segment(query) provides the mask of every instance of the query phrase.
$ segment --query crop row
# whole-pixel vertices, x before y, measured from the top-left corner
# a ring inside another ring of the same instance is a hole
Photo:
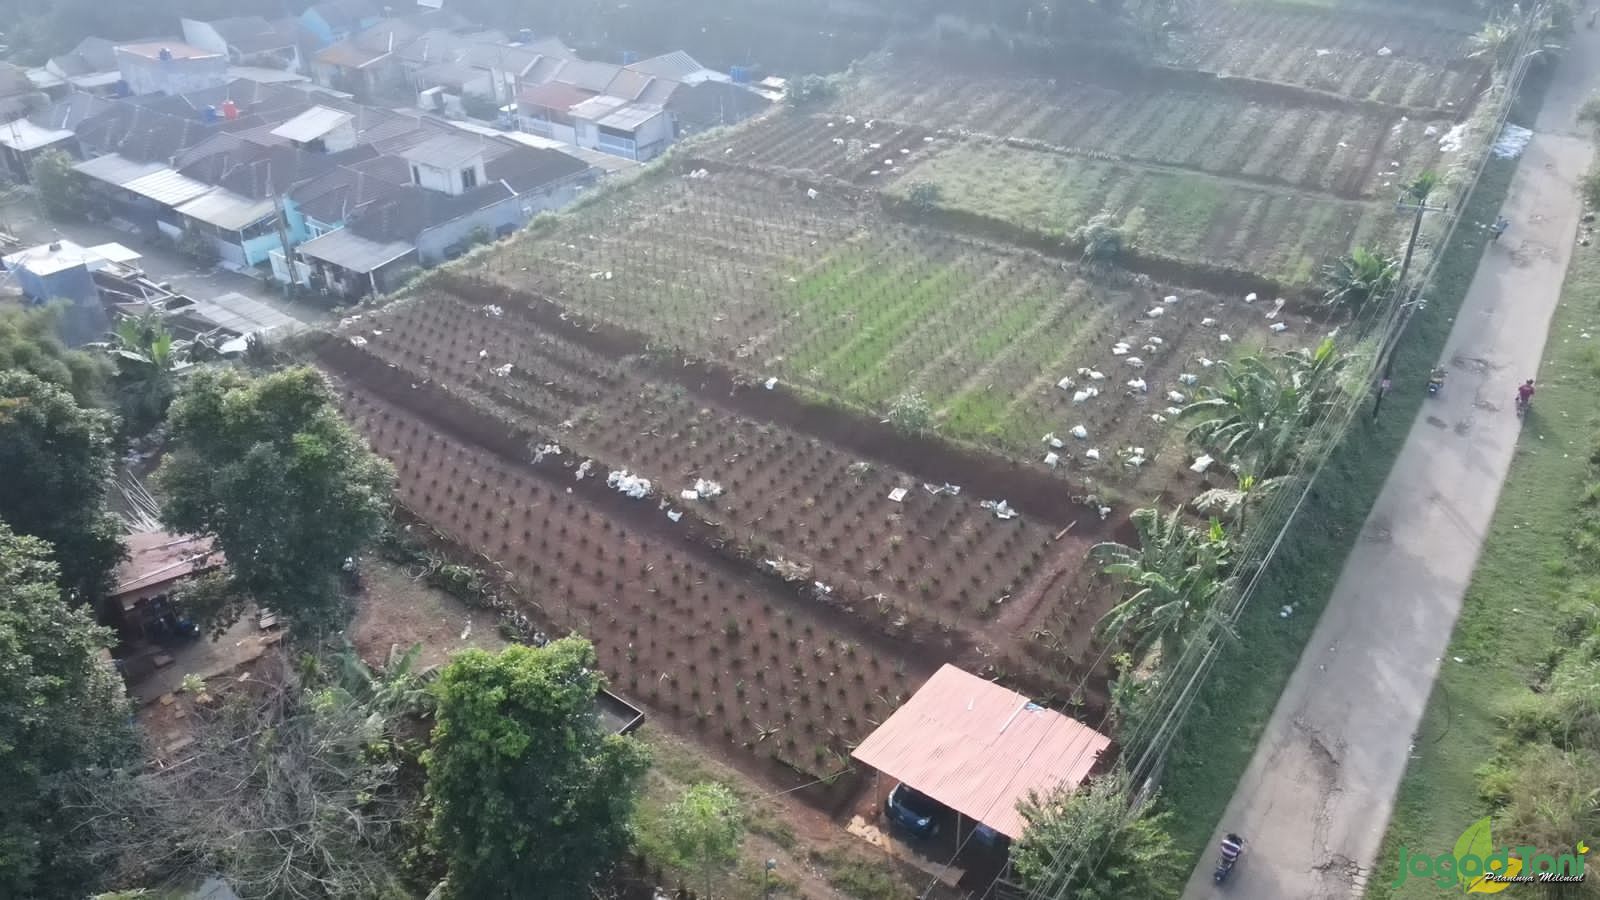
[[[1158,83],[1121,87],[1086,81],[1017,76],[970,75],[931,64],[914,62],[887,68],[883,63],[867,69],[839,105],[858,116],[1030,141],[1068,153],[1105,156],[1180,167],[1269,184],[1283,184],[1345,196],[1367,195],[1377,189],[1373,175],[1395,160],[1412,171],[1428,168],[1438,156],[1437,138],[1449,123],[1407,122],[1396,128],[1394,118],[1355,110],[1299,107],[1289,103],[1260,102],[1220,91],[1183,91]],[[974,175],[999,183],[1014,173],[990,168]]]
[[[1123,164],[1017,148],[997,142],[971,140],[951,142],[913,167],[889,189],[904,198],[913,184],[932,183],[939,188],[939,205],[977,214],[1052,236],[1067,236],[1097,215],[1111,215],[1138,251],[1149,256],[1256,273],[1286,285],[1305,286],[1315,281],[1322,265],[1358,245],[1388,245],[1394,217],[1389,204],[1347,200],[1241,184],[1196,173]],[[1011,173],[1003,181],[985,176],[997,170]]]
[[[593,639],[602,665],[622,691],[687,730],[818,777],[841,769],[853,744],[903,700],[939,658],[938,652],[911,653],[875,639],[767,584],[623,526],[560,487],[542,481],[530,471],[436,433],[410,416],[356,389],[342,395],[343,410],[379,453],[396,464],[402,503],[457,542],[502,564],[535,608],[536,619],[556,628],[578,630]]]
[[[739,132],[713,157],[725,161],[789,171],[801,171],[870,185],[887,179],[922,156],[936,139],[923,128],[842,115],[811,118],[803,115],[777,116]]]

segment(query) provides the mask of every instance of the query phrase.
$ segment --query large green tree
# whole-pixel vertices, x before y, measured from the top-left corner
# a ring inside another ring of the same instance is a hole
[[[81,219],[87,214],[89,207],[89,197],[81,175],[73,169],[73,159],[64,152],[57,150],[48,150],[35,157],[30,168],[30,177],[40,202],[51,218],[71,220]]]
[[[1217,363],[1221,376],[1217,384],[1202,386],[1196,399],[1183,408],[1181,416],[1194,422],[1187,435],[1190,442],[1226,463],[1238,466],[1239,473],[1265,479],[1285,474],[1302,454],[1314,428],[1338,397],[1346,359],[1338,353],[1332,340],[1326,338],[1318,347]]]
[[[1075,790],[1063,788],[1045,797],[1031,797],[1018,806],[1028,826],[1010,855],[1016,872],[1025,886],[1045,897],[1071,897],[1077,900],[1141,900],[1178,895],[1186,869],[1167,831],[1167,814],[1153,814],[1149,803],[1139,812],[1129,812],[1126,777],[1119,773],[1102,776]]]
[[[48,541],[57,555],[62,588],[83,601],[96,599],[109,588],[113,569],[123,553],[118,522],[105,508],[112,471],[112,417],[102,411],[81,408],[66,389],[19,370],[0,372],[0,474],[0,516],[18,532]]]
[[[180,357],[174,348],[174,339],[156,313],[142,316],[125,318],[119,321],[107,344],[107,351],[117,370],[114,381],[117,406],[120,411],[125,433],[135,436],[147,434],[164,419],[176,391],[175,371]]]
[[[46,542],[17,534],[0,521],[0,795],[5,814],[0,817],[0,897],[82,898],[95,880],[99,867],[92,844],[74,831],[82,824],[81,807],[69,800],[86,786],[135,758],[137,746],[130,723],[131,715],[119,679],[101,654],[110,641],[109,633],[95,625],[85,610],[64,608],[56,582],[59,575]]]
[[[1112,542],[1096,544],[1090,552],[1105,573],[1121,582],[1125,595],[1099,622],[1096,630],[1141,656],[1155,646],[1161,646],[1163,662],[1171,662],[1180,643],[1203,618],[1211,614],[1217,598],[1224,593],[1232,546],[1217,522],[1205,531],[1188,523],[1177,507],[1164,517],[1155,509],[1137,509],[1130,518],[1138,533],[1138,547]]]
[[[605,683],[591,645],[573,636],[539,648],[513,646],[495,655],[472,649],[457,655],[440,676],[433,744],[424,757],[434,815],[431,833],[448,866],[448,896],[478,900],[531,897],[567,900],[589,897],[588,886],[626,850],[632,839],[630,821],[648,760],[643,748],[630,738],[605,733],[594,712],[594,699]]]
[[[103,357],[81,351],[67,350],[57,335],[59,309],[51,307],[11,307],[0,310],[0,370],[19,369],[68,389],[81,406],[97,405],[111,367]]]
[[[226,575],[232,596],[246,596],[286,616],[296,629],[338,626],[344,609],[337,581],[341,566],[380,532],[388,514],[394,475],[391,467],[371,452],[337,414],[327,382],[313,369],[301,367],[253,378],[232,370],[200,371],[187,379],[170,409],[170,453],[155,477],[165,494],[164,521],[176,531],[213,536],[228,562]],[[191,611],[214,627],[224,626],[240,612],[237,604],[217,603]]]

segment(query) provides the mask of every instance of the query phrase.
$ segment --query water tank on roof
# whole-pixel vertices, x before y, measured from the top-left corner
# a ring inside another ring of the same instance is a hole
[[[113,94],[117,97],[126,97],[131,96],[131,87],[125,79],[119,79],[113,86]]]
[[[202,120],[208,124],[217,122],[220,116],[217,107],[213,105],[208,105],[202,109]]]
[[[158,58],[163,62],[171,62],[174,58],[170,48],[162,47],[158,53]]]
[[[732,81],[737,84],[748,84],[751,80],[751,71],[749,67],[743,66],[732,66],[729,71],[730,76]]]
[[[224,118],[229,121],[236,120],[239,116],[239,108],[233,100],[229,99],[224,101],[221,107],[221,111]]]
[[[637,56],[635,52],[630,50],[623,50],[621,53],[621,64],[625,66],[633,63],[637,60]]]
[[[517,40],[521,43],[525,44],[533,42],[534,37],[534,31],[530,28],[521,28],[517,33]]]

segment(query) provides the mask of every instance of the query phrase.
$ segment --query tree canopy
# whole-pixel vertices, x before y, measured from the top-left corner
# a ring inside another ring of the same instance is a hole
[[[1119,773],[1100,777],[1075,790],[1063,788],[1045,797],[1032,797],[1018,806],[1028,826],[1010,854],[1017,874],[1026,887],[1052,897],[1072,897],[1078,900],[1141,900],[1178,895],[1186,869],[1167,831],[1167,814],[1150,814],[1148,803],[1141,813],[1129,813],[1126,777]]]
[[[713,874],[717,869],[727,867],[736,861],[744,833],[744,825],[739,799],[727,786],[712,782],[693,784],[667,811],[668,833],[673,849],[685,864],[699,867],[705,879],[706,898],[713,897]]]
[[[84,885],[94,882],[98,867],[89,850],[95,845],[72,832],[81,823],[75,805],[64,801],[85,780],[131,761],[137,746],[130,723],[131,715],[119,679],[99,654],[110,642],[110,633],[96,626],[85,610],[64,608],[56,583],[59,574],[46,542],[17,534],[0,521],[0,795],[5,798],[5,816],[0,817],[0,896],[41,898],[82,898]]]
[[[197,372],[186,380],[170,410],[170,452],[156,477],[166,494],[163,521],[178,532],[212,535],[227,559],[228,588],[284,615],[298,629],[335,625],[343,608],[337,583],[341,566],[381,531],[388,513],[394,476],[391,466],[371,453],[334,410],[330,390],[318,372],[302,366],[255,378],[230,370]],[[240,610],[234,603],[190,610],[216,628]]]
[[[0,309],[0,370],[19,369],[67,389],[81,406],[97,405],[106,380],[110,373],[110,366],[104,358],[87,352],[68,350],[56,334],[58,310],[48,307]]]
[[[73,169],[73,159],[61,150],[47,150],[37,156],[32,162],[29,174],[40,202],[49,216],[59,219],[81,219],[87,214],[89,207],[88,194],[82,181],[82,176]]]
[[[84,600],[96,599],[108,589],[112,571],[123,554],[118,523],[105,507],[112,469],[112,417],[102,411],[81,408],[64,388],[21,370],[0,371],[0,473],[0,516],[18,532],[48,541],[56,554],[63,589]]]
[[[472,649],[455,656],[436,684],[438,702],[432,748],[423,756],[433,810],[432,836],[449,869],[448,896],[478,900],[535,896],[561,900],[589,897],[587,888],[631,844],[631,817],[648,759],[643,748],[630,738],[605,733],[594,713],[594,699],[605,684],[589,642],[573,636],[542,647],[513,646],[495,655]]]

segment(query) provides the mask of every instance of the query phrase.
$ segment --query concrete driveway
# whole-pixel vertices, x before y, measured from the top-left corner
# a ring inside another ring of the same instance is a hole
[[[1235,900],[1360,898],[1387,828],[1394,799],[1520,433],[1512,405],[1517,384],[1537,373],[1552,314],[1558,302],[1581,210],[1576,184],[1594,158],[1592,142],[1577,130],[1576,110],[1600,82],[1600,33],[1580,29],[1562,62],[1503,210],[1513,226],[1500,243],[1487,247],[1443,354],[1450,373],[1446,390],[1425,404],[1371,512],[1332,597],[1213,838],[1234,830],[1248,839],[1247,856],[1222,891],[1210,882],[1215,853],[1201,860],[1183,896],[1188,900],[1226,896]]]

